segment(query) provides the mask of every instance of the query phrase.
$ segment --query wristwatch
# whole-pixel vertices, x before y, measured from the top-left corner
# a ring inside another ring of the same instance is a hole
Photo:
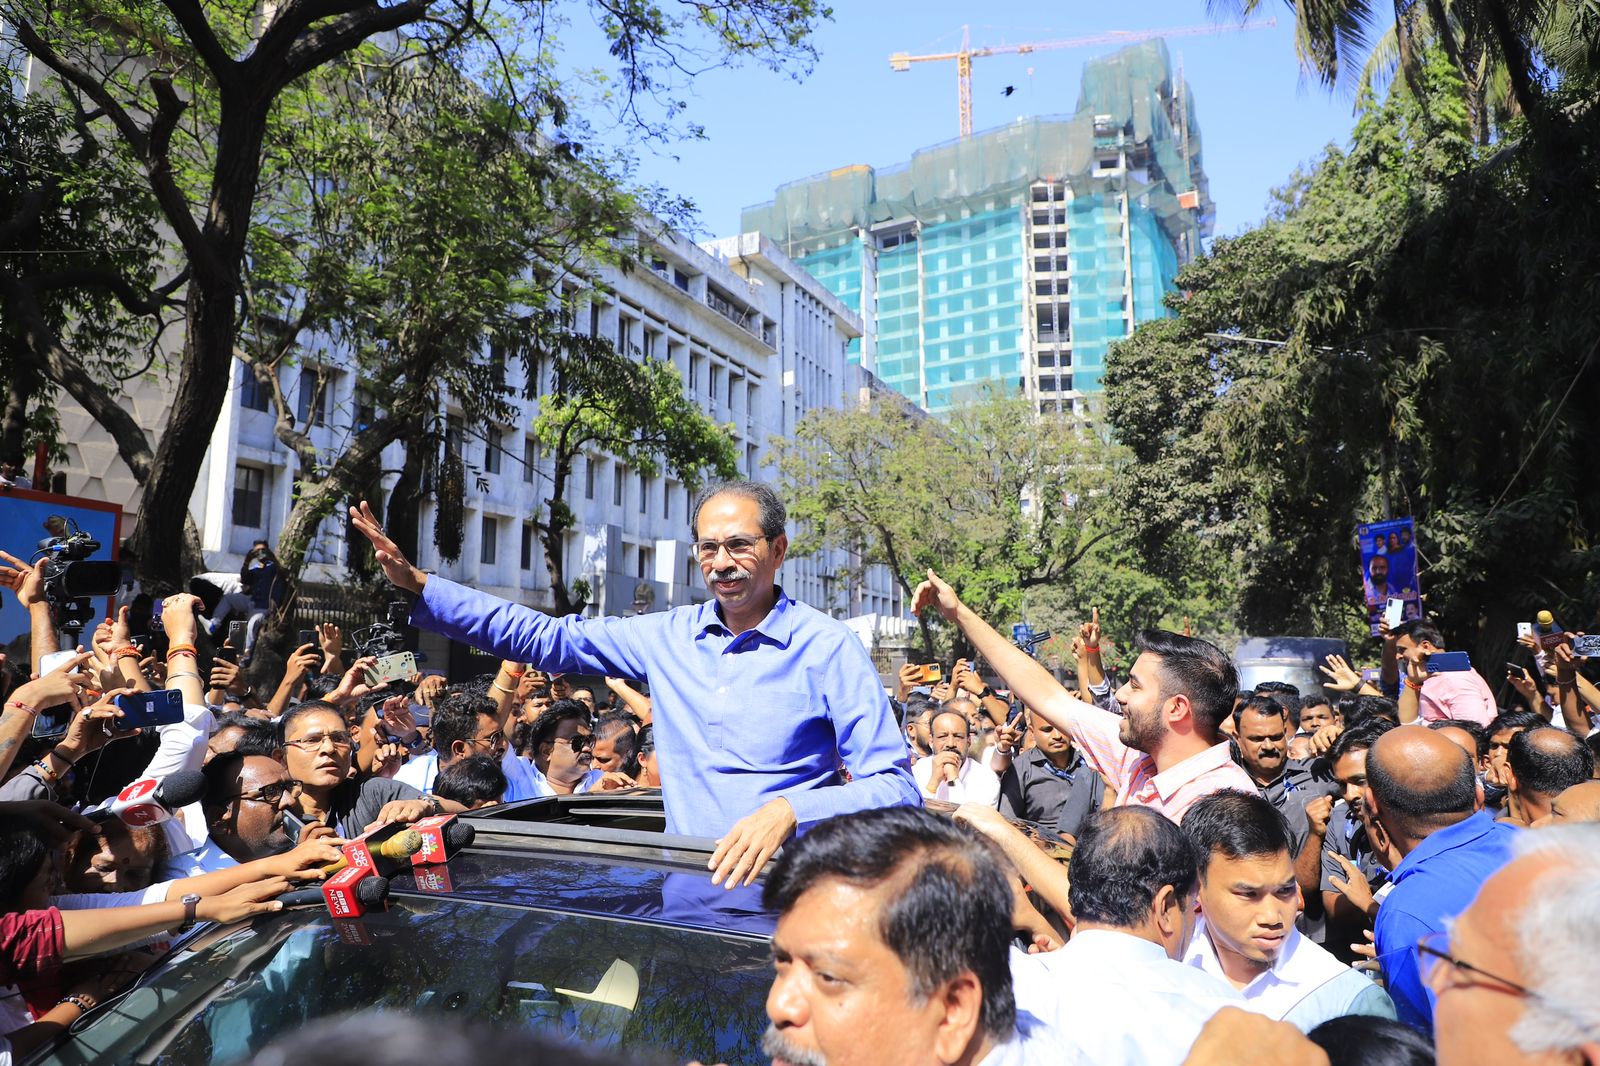
[[[189,931],[196,923],[196,917],[197,907],[202,897],[198,894],[188,894],[183,896],[181,901],[185,908],[184,920],[177,932],[182,933]]]

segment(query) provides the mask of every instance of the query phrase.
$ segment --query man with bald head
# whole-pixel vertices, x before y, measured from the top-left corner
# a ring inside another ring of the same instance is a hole
[[[1600,822],[1600,780],[1591,780],[1571,786],[1552,800],[1549,815],[1543,824],[1556,825],[1567,823]]]
[[[1554,799],[1568,788],[1590,780],[1593,767],[1593,757],[1585,745],[1566,730],[1550,727],[1541,727],[1516,734],[1510,742],[1507,761],[1508,815],[1526,827],[1548,816]]]
[[[1400,1020],[1429,1033],[1433,1027],[1433,997],[1419,975],[1417,943],[1423,936],[1443,930],[1448,920],[1466,908],[1478,886],[1509,860],[1512,840],[1520,830],[1495,822],[1484,805],[1472,762],[1464,750],[1442,735],[1421,726],[1402,726],[1381,736],[1368,751],[1362,817],[1383,863],[1392,870],[1392,889],[1380,906],[1374,928],[1376,951]]]

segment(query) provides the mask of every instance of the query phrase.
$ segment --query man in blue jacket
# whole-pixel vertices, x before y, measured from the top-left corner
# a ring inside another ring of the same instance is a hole
[[[709,603],[624,618],[555,618],[416,569],[384,533],[365,502],[350,511],[353,523],[371,540],[388,580],[418,596],[411,623],[472,645],[503,659],[530,662],[544,670],[646,679],[651,689],[655,737],[669,832],[716,838],[718,845],[710,862],[714,884],[749,884],[790,834],[829,817],[868,808],[920,804],[905,745],[875,670],[862,644],[843,624],[787,596],[774,582],[787,550],[785,506],[768,485],[737,480],[710,486],[699,494],[693,509],[694,551],[713,598]]]

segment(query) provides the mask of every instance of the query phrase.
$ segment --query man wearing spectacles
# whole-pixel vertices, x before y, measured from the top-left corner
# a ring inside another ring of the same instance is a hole
[[[755,482],[726,482],[702,490],[692,508],[693,552],[713,599],[710,603],[624,618],[552,618],[417,570],[385,534],[365,503],[351,510],[352,521],[372,542],[388,580],[420,596],[411,623],[478,647],[506,660],[526,661],[551,671],[641,679],[649,682],[669,832],[718,839],[710,864],[716,884],[751,883],[781,844],[795,831],[828,817],[867,808],[920,802],[906,750],[879,678],[861,642],[842,624],[791,598],[775,583],[787,552],[786,509],[770,487]]]
[[[201,802],[210,838],[195,858],[204,870],[217,869],[280,853],[292,846],[284,826],[284,816],[293,804],[296,786],[283,763],[268,757],[227,753],[209,761],[202,771],[206,779],[206,790]],[[204,852],[212,850],[221,854],[207,857]]]

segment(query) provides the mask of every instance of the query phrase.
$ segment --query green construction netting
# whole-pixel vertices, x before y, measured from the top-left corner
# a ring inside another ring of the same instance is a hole
[[[797,256],[849,241],[851,228],[867,229],[892,219],[920,218],[924,223],[994,210],[1014,202],[1019,191],[1040,180],[1065,181],[1078,196],[1093,196],[1111,190],[1113,179],[1095,175],[1096,149],[1117,143],[1118,137],[1148,150],[1150,165],[1143,176],[1116,177],[1114,187],[1147,204],[1174,243],[1188,233],[1192,244],[1209,230],[1214,214],[1201,161],[1201,139],[1187,85],[1178,98],[1165,43],[1158,40],[1134,45],[1085,65],[1077,111],[1069,117],[1034,118],[918,151],[909,163],[890,168],[850,166],[780,187],[773,201],[744,210],[741,228],[762,232]],[[1181,207],[1181,194],[1197,193],[1197,208]],[[1180,116],[1178,129],[1169,115]]]

